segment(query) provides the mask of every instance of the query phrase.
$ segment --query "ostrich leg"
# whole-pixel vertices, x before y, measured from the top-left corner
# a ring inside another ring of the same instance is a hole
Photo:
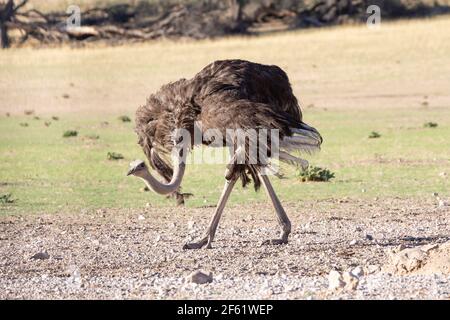
[[[222,214],[226,203],[232,190],[237,179],[234,177],[231,179],[226,181],[225,185],[218,203],[213,216],[211,220],[210,225],[206,231],[205,235],[202,239],[197,242],[188,243],[183,246],[183,249],[197,249],[201,248],[206,245],[206,248],[211,248],[211,244],[214,238],[217,227]]]
[[[234,175],[230,178],[226,180],[223,190],[213,216],[211,220],[210,224],[206,231],[205,236],[200,240],[196,242],[188,243],[183,246],[183,249],[197,249],[201,248],[206,245],[206,248],[211,248],[211,244],[214,238],[217,227],[224,209],[226,203],[238,177]],[[233,173],[233,167],[235,164],[237,158],[242,151],[242,149],[238,148],[229,163],[226,170],[225,177],[227,177],[229,173]]]
[[[268,177],[258,172],[258,174],[274,207],[277,214],[278,221],[282,229],[281,238],[279,239],[275,239],[267,240],[262,243],[264,245],[272,244],[276,245],[281,244],[286,244],[288,241],[288,237],[291,231],[291,225],[290,221],[281,204],[272,186]]]

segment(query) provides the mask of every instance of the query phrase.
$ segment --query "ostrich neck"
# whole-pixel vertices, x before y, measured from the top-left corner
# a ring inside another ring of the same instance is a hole
[[[174,172],[171,181],[168,183],[162,183],[155,178],[151,174],[148,170],[145,170],[139,178],[143,179],[147,186],[159,194],[169,194],[175,192],[179,187],[181,183],[184,174],[185,168],[185,164],[180,164],[177,166],[175,166]]]
[[[154,190],[154,187],[155,183],[160,183],[156,178],[152,176],[148,170],[145,170],[143,173],[143,175],[139,177],[142,179],[149,189]]]

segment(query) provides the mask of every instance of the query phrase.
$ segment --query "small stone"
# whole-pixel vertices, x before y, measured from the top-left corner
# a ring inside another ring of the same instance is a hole
[[[373,236],[369,234],[366,234],[365,237],[367,240],[372,241],[373,240]]]
[[[215,277],[217,281],[218,280],[219,281],[224,279],[224,275],[222,274],[220,274]]]
[[[195,221],[190,221],[187,223],[188,229],[193,229],[195,225]]]
[[[364,271],[362,267],[360,266],[358,266],[354,268],[351,272],[353,275],[359,278],[363,276],[364,276]]]
[[[439,173],[439,176],[442,177],[446,177],[447,175],[447,173],[446,172],[443,172]]]
[[[345,289],[350,290],[356,290],[357,287],[359,283],[359,279],[356,276],[349,272],[345,272],[342,274],[342,278],[345,284]]]
[[[353,246],[354,245],[358,242],[356,241],[358,240],[354,239],[350,241],[349,245]]]
[[[438,197],[439,195],[439,194],[435,192],[432,194],[434,197]]]
[[[209,283],[213,281],[212,273],[208,273],[198,270],[188,276],[186,279],[189,282],[197,284],[204,284]]]
[[[382,270],[381,269],[378,265],[371,265],[367,266],[367,274],[373,274],[378,272]]]
[[[362,189],[361,192],[364,193],[366,192],[366,189]]]
[[[421,250],[427,253],[432,250],[440,248],[438,244],[428,244],[430,245],[425,245],[421,247]]]
[[[78,267],[74,265],[70,265],[67,269],[66,272],[69,276],[66,281],[67,284],[75,285],[74,286],[79,288],[82,286],[82,282],[81,273]]]
[[[343,288],[345,285],[345,284],[341,275],[338,271],[334,270],[331,270],[328,276],[329,288],[329,290],[335,290]]]
[[[31,259],[38,260],[45,260],[50,258],[50,255],[45,251],[41,252],[39,252],[32,256]]]
[[[450,203],[447,201],[443,200],[439,200],[438,207],[441,208],[445,207],[450,206]]]
[[[406,249],[396,255],[392,255],[391,258],[392,265],[395,267],[397,272],[401,274],[405,274],[412,271],[420,268],[422,264],[425,259],[424,253],[419,249],[415,248]]]
[[[138,214],[138,220],[140,221],[145,220],[145,217],[144,216],[140,214],[139,216]]]

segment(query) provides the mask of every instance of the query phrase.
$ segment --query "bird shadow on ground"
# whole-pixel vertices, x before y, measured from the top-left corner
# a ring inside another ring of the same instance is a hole
[[[393,247],[401,245],[404,245],[408,247],[412,247],[424,245],[433,243],[444,243],[450,240],[450,236],[442,235],[436,235],[434,236],[422,237],[418,237],[406,236],[404,237],[387,239],[382,241],[368,241],[360,244],[359,246],[376,246],[389,247]]]

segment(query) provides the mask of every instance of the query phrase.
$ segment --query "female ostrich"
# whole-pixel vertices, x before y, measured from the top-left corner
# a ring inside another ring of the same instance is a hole
[[[279,159],[292,164],[302,164],[305,162],[287,152],[299,150],[308,152],[320,149],[322,138],[317,130],[302,121],[302,114],[296,98],[293,93],[286,73],[278,67],[259,64],[241,60],[213,61],[190,80],[182,79],[164,86],[155,94],[151,95],[146,104],[136,111],[136,130],[139,140],[152,168],[164,178],[165,184],[159,181],[151,175],[144,162],[140,160],[132,161],[128,174],[139,177],[158,194],[174,194],[180,202],[184,198],[180,191],[180,186],[185,170],[185,160],[175,161],[173,169],[165,158],[173,150],[183,159],[186,155],[186,149],[180,150],[179,144],[190,149],[195,145],[192,140],[181,141],[173,136],[176,129],[185,129],[194,136],[194,123],[201,123],[201,130],[204,134],[210,129],[220,132],[225,139],[219,142],[220,146],[228,145],[227,129],[260,130],[278,129],[279,141],[269,139],[265,144],[269,158],[275,147],[279,149]],[[263,184],[274,207],[282,230],[280,239],[265,240],[264,244],[287,244],[291,226],[290,222],[264,171],[270,165],[259,155],[255,161],[250,161],[249,152],[245,150],[249,143],[246,139],[243,147],[233,139],[231,150],[235,150],[225,173],[225,185],[212,219],[204,237],[200,241],[185,244],[184,249],[210,248],[222,213],[226,202],[236,181],[240,178],[244,187],[252,180],[256,191]],[[217,146],[218,141],[206,138],[200,143]],[[245,160],[238,162],[237,158],[243,155]],[[263,148],[259,140],[258,148]]]

